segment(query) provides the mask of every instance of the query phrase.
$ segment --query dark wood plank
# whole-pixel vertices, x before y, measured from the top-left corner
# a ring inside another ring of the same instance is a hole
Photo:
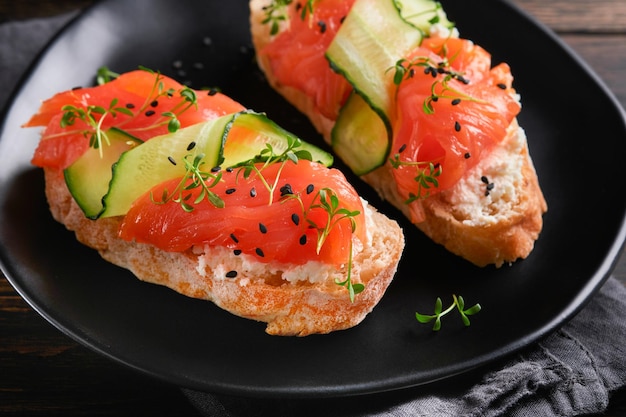
[[[600,77],[606,84],[619,101],[624,108],[626,108],[626,36],[618,35],[590,36],[585,36],[565,34],[560,36]]]
[[[562,0],[511,0],[517,5],[557,32],[596,33],[626,33],[626,2],[622,0],[596,0],[584,1]]]
[[[60,0],[56,1],[52,0],[20,0],[16,1],[6,0],[0,1],[0,22],[8,20],[21,20],[31,18],[51,16],[83,8],[95,2],[94,0]]]
[[[178,388],[137,373],[93,352],[71,340],[38,315],[17,294],[4,278],[0,278],[0,415],[17,415],[40,416],[56,415],[125,416],[150,415],[155,416],[193,416],[198,414]]]

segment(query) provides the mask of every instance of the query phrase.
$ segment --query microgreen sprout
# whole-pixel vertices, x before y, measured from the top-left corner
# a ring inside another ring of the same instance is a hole
[[[66,105],[62,107],[63,114],[60,122],[61,128],[66,128],[74,125],[77,120],[82,120],[89,128],[81,132],[89,141],[89,146],[95,149],[98,149],[101,157],[103,152],[103,144],[109,144],[108,134],[101,128],[106,116],[110,116],[114,118],[120,113],[130,116],[132,116],[132,112],[128,109],[122,106],[118,106],[118,98],[113,98],[107,108],[101,106],[89,105],[84,108],[77,107],[73,105]]]
[[[265,17],[261,24],[270,24],[270,35],[274,35],[277,34],[280,28],[280,23],[287,20],[286,7],[291,4],[293,0],[274,0],[269,5],[262,7],[265,13]]]
[[[417,321],[425,324],[434,321],[432,331],[439,331],[441,328],[441,318],[455,309],[460,313],[462,322],[466,326],[470,326],[469,316],[477,314],[481,310],[481,306],[478,303],[466,309],[465,306],[465,302],[462,296],[457,296],[453,293],[453,302],[449,307],[444,310],[441,298],[437,297],[433,314],[429,315],[416,312],[415,314]]]
[[[413,180],[417,183],[417,189],[415,193],[410,193],[409,198],[405,200],[405,204],[409,204],[417,200],[426,198],[430,196],[430,191],[431,187],[437,188],[439,185],[438,178],[442,172],[442,168],[440,164],[437,164],[430,161],[425,162],[417,161],[404,161],[400,159],[400,154],[396,153],[393,157],[389,159],[390,164],[394,169],[398,169],[402,166],[413,166],[416,170],[416,175]]]
[[[410,60],[403,58],[397,61],[394,66],[390,67],[387,71],[394,71],[393,78],[394,84],[399,87],[403,81],[414,77],[418,69],[421,69],[425,75],[429,75],[435,80],[431,87],[431,94],[425,98],[421,109],[427,114],[433,114],[435,111],[434,104],[441,99],[460,100],[464,100],[476,102],[483,102],[466,94],[450,86],[450,81],[454,79],[464,84],[469,84],[469,80],[464,77],[462,72],[458,72],[451,69],[448,57],[443,59],[439,62],[435,62],[432,58],[425,56],[419,56],[414,59]]]
[[[351,222],[351,230],[353,234],[356,229],[356,224],[355,217],[359,215],[360,211],[351,211],[345,208],[339,207],[339,198],[332,189],[328,188],[319,189],[316,199],[319,197],[319,203],[310,205],[310,209],[321,208],[327,213],[327,222],[321,227],[307,217],[307,221],[311,227],[315,228],[317,232],[317,253],[320,253],[321,248],[333,227],[340,221],[346,219]],[[363,291],[365,287],[363,284],[359,283],[354,284],[351,280],[353,248],[351,239],[347,272],[347,278],[343,281],[335,280],[335,283],[348,289],[351,302],[354,302],[355,295]]]
[[[283,152],[277,153],[272,145],[267,143],[258,155],[251,159],[236,165],[232,168],[239,168],[238,175],[242,175],[247,179],[253,172],[268,191],[270,196],[267,204],[272,204],[275,191],[278,186],[280,175],[286,163],[296,163],[300,160],[313,160],[310,152],[301,148],[303,142],[297,137],[287,136],[287,146]],[[303,216],[311,228],[316,229],[317,236],[316,252],[319,254],[323,245],[333,228],[340,221],[350,221],[352,234],[356,229],[355,217],[359,215],[360,211],[351,211],[341,206],[339,196],[330,188],[326,187],[318,190],[309,207],[305,207],[299,194],[293,193],[282,195],[281,203],[294,199],[299,202],[303,212]],[[352,283],[352,263],[353,249],[351,240],[347,270],[347,276],[344,281],[336,280],[336,284],[347,288],[350,299],[353,303],[355,295],[363,291],[365,287],[362,283]],[[326,214],[326,220],[322,225],[310,219],[309,212],[315,209],[322,209]],[[263,174],[264,169],[271,164],[282,164],[273,180],[269,180]]]
[[[286,149],[280,153],[276,153],[273,146],[267,142],[265,146],[255,157],[236,165],[232,168],[239,168],[239,172],[246,178],[250,176],[252,172],[255,172],[261,182],[269,192],[269,200],[268,205],[273,204],[273,196],[279,181],[283,166],[288,162],[296,163],[300,160],[312,160],[312,156],[310,152],[304,149],[300,149],[302,146],[302,142],[298,137],[288,136]],[[268,166],[276,163],[282,164],[272,184],[269,183],[261,172]]]
[[[107,83],[120,76],[120,74],[112,71],[108,68],[106,67],[100,67],[97,71],[96,77],[96,81],[98,85],[102,85]]]
[[[338,280],[340,279],[335,279],[335,283],[340,286],[344,286],[348,289],[350,301],[354,303],[355,295],[360,293],[365,289],[365,285],[361,283],[352,283],[352,263],[353,253],[352,240],[350,243],[349,258],[347,272],[347,276],[344,281]]]
[[[265,14],[262,24],[270,24],[270,35],[276,35],[280,29],[280,24],[288,19],[288,16],[286,8],[293,3],[293,0],[274,0],[269,4],[262,8]],[[306,0],[303,4],[299,2],[296,5],[297,10],[299,10],[301,20],[305,20],[308,14],[310,19],[313,17],[314,5],[315,0]]]
[[[347,218],[351,223],[351,229],[353,234],[356,228],[356,222],[354,218],[361,213],[358,211],[351,211],[340,206],[339,196],[331,189],[326,187],[319,190],[309,209],[321,208],[327,213],[327,220],[323,226],[319,226],[313,221],[307,218],[308,224],[317,231],[317,242],[316,251],[319,253],[332,228],[340,221]]]
[[[151,193],[151,198],[154,203],[163,204],[172,201],[180,204],[183,210],[187,212],[192,212],[195,206],[205,199],[218,208],[224,208],[224,201],[215,193],[210,189],[220,182],[222,176],[221,172],[214,173],[209,171],[203,171],[201,166],[205,165],[203,152],[196,155],[189,154],[183,158],[186,170],[185,174],[175,188],[171,193],[164,189],[160,200],[156,200]],[[192,190],[200,188],[200,193],[192,200]],[[177,162],[170,159],[173,164]]]
[[[177,91],[172,88],[166,89],[162,80],[163,76],[160,73],[145,67],[140,67],[140,69],[155,75],[155,80],[150,93],[146,98],[143,104],[137,113],[138,114],[143,112],[148,108],[150,104],[162,97],[173,97],[177,92],[182,99],[180,102],[169,111],[160,114],[166,119],[163,121],[159,119],[152,125],[148,128],[153,128],[161,125],[167,122],[167,128],[170,133],[176,132],[181,126],[178,116],[192,107],[197,108],[197,96],[194,90],[186,86],[184,86]]]
[[[303,21],[304,21],[308,12],[310,18],[314,17],[313,16],[314,9],[313,5],[316,0],[308,0],[301,6],[300,17]]]
[[[141,106],[137,111],[132,107],[119,105],[119,98],[113,98],[107,107],[90,104],[83,107],[72,105],[66,105],[61,108],[63,113],[60,124],[63,129],[74,126],[79,119],[85,126],[76,131],[66,131],[59,134],[78,133],[86,137],[89,141],[89,146],[99,150],[101,158],[103,153],[103,145],[108,145],[109,141],[104,122],[109,118],[115,118],[122,114],[128,117],[115,123],[115,128],[133,136],[133,132],[151,129],[167,124],[168,131],[172,133],[178,130],[182,125],[177,117],[192,107],[197,106],[197,100],[196,93],[188,87],[184,87],[177,91],[173,89],[164,89],[163,76],[159,73],[140,66],[140,69],[155,75],[155,81],[150,92]],[[154,123],[144,127],[124,130],[124,126],[135,117],[143,113],[158,99],[162,97],[173,97],[177,92],[182,99],[169,111],[161,113],[162,118],[157,117]],[[99,85],[106,84],[120,75],[102,66],[97,72],[96,80]]]
[[[341,221],[350,221],[351,227],[351,232],[355,233],[357,225],[355,218],[361,213],[358,210],[352,211],[340,206],[340,201],[335,191],[328,187],[324,187],[318,191],[308,208],[305,208],[299,195],[293,194],[286,196],[283,202],[292,199],[297,199],[302,207],[304,217],[309,225],[310,228],[316,230],[317,236],[316,252],[319,254],[323,245],[328,237],[332,229]],[[344,281],[338,279],[334,280],[336,284],[347,288],[351,302],[354,302],[355,295],[363,291],[365,287],[362,283],[352,283],[352,269],[353,249],[352,240],[350,240],[349,257],[347,267],[347,275]],[[326,214],[326,221],[320,224],[310,218],[309,213],[315,209],[322,209]]]

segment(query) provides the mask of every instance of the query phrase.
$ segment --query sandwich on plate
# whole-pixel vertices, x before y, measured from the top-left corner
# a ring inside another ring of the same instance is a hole
[[[161,74],[143,68],[117,76],[105,70],[100,85],[61,92],[44,101],[39,110],[24,126],[44,128],[31,162],[44,170],[46,195],[53,217],[75,233],[77,240],[97,250],[104,259],[133,272],[141,280],[166,286],[186,296],[209,300],[235,315],[267,323],[266,332],[273,335],[306,335],[350,328],[361,322],[380,300],[394,276],[405,243],[400,226],[363,201],[339,170],[330,168],[332,156],[279,127],[264,114],[251,111],[220,92],[193,90]]]
[[[258,64],[272,87],[306,116],[347,166],[404,214],[417,227],[434,241],[478,266],[494,265],[498,267],[529,256],[543,226],[542,217],[547,208],[529,152],[526,135],[516,120],[522,105],[514,86],[511,68],[505,63],[492,64],[489,52],[471,40],[462,38],[440,3],[429,0],[250,0],[251,33]]]

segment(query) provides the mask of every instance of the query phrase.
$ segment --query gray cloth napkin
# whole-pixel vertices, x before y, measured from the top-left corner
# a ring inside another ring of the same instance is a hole
[[[199,392],[183,389],[185,394],[202,414],[218,417],[281,416],[359,416],[363,417],[472,416],[494,417],[499,416],[525,417],[550,416],[573,416],[602,412],[607,406],[612,392],[626,386],[626,288],[614,278],[610,278],[588,305],[569,323],[543,340],[506,361],[436,384],[390,393],[358,397],[319,400],[247,399]],[[74,14],[69,14],[50,18],[0,24],[0,86],[0,109],[4,106],[10,91],[40,49]]]
[[[0,80],[2,88],[0,88],[0,109],[2,109],[19,80],[37,54],[62,26],[68,22],[76,13],[71,13],[49,18],[10,22],[0,24]]]

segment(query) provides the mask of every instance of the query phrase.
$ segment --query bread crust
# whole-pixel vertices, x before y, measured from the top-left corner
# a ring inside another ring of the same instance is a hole
[[[469,187],[484,195],[484,189],[462,182],[451,188],[420,201],[425,215],[425,220],[414,224],[433,241],[444,246],[451,252],[481,267],[492,264],[498,267],[527,257],[531,252],[543,226],[543,215],[547,210],[547,204],[540,187],[536,171],[532,162],[524,132],[515,119],[508,128],[507,135],[502,143],[500,152],[493,152],[466,174],[466,178],[473,178],[477,181],[487,173],[492,173],[499,167],[510,162],[517,167],[517,174],[512,178],[488,176],[497,187],[500,180],[509,185],[509,193],[488,193],[474,209],[482,213],[475,218],[457,210]],[[327,143],[331,144],[331,132],[335,121],[325,117],[316,110],[313,100],[297,89],[281,84],[272,73],[268,57],[259,52],[271,41],[268,27],[263,23],[266,0],[250,0],[250,21],[252,38],[258,65],[270,85],[289,102],[308,118]],[[409,208],[397,191],[391,172],[391,165],[387,163],[360,178],[374,188],[380,196],[400,210],[407,218],[411,219]],[[288,22],[284,22],[281,31],[287,27]],[[493,212],[490,216],[483,213]]]
[[[80,242],[98,251],[105,260],[129,270],[143,281],[166,286],[186,296],[211,301],[223,309],[241,317],[266,322],[266,332],[273,335],[299,336],[343,330],[359,324],[378,303],[393,279],[404,245],[404,238],[400,227],[393,221],[367,205],[368,232],[372,240],[354,258],[352,281],[365,284],[365,290],[356,296],[354,302],[350,301],[347,290],[328,279],[319,282],[299,281],[294,283],[282,280],[279,273],[262,275],[241,273],[235,278],[226,278],[217,270],[231,267],[227,265],[216,265],[202,261],[210,258],[207,248],[197,248],[181,253],[163,251],[151,245],[126,241],[118,238],[118,229],[123,217],[115,217],[92,220],[85,217],[68,190],[61,170],[44,168],[46,195],[53,217],[74,233]]]

